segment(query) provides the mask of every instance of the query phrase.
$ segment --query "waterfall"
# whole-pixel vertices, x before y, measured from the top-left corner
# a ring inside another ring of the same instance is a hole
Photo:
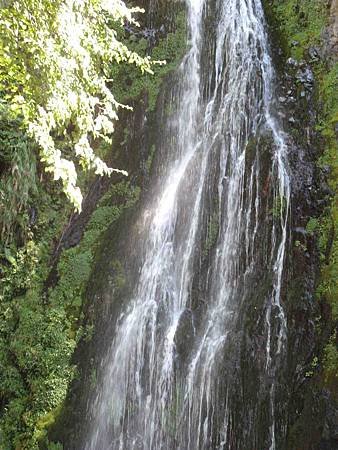
[[[236,363],[244,330],[243,316],[250,306],[258,310],[263,322],[262,352],[264,356],[260,369],[268,390],[267,448],[275,450],[280,429],[276,425],[276,376],[286,352],[286,317],[281,299],[288,226],[290,191],[287,161],[287,140],[277,121],[273,64],[270,55],[261,0],[186,0],[189,31],[188,51],[178,70],[178,82],[172,92],[176,105],[175,119],[163,124],[163,133],[174,134],[178,139],[164,139],[166,159],[158,189],[144,211],[144,236],[139,273],[133,291],[112,328],[113,338],[102,364],[102,378],[94,398],[87,407],[90,425],[85,438],[85,450],[181,450],[255,448],[253,443],[242,447],[233,430],[246,425],[236,423],[236,417],[247,417],[251,425],[241,433],[250,439],[257,431],[255,414],[231,391]],[[215,25],[207,47],[205,18],[212,7]],[[266,287],[256,306],[251,306],[256,286],[252,281],[258,278]],[[199,282],[199,295],[194,294]]]

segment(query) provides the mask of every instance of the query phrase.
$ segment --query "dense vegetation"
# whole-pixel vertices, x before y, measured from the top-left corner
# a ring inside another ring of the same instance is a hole
[[[55,281],[52,287],[47,281],[61,237],[74,215],[74,207],[78,210],[95,176],[84,173],[93,167],[95,174],[109,175],[112,171],[103,161],[104,157],[116,162],[116,150],[110,136],[115,125],[117,109],[148,91],[150,110],[154,108],[161,81],[165,75],[177,65],[185,49],[185,16],[180,15],[177,20],[177,32],[164,35],[150,46],[148,41],[129,29],[138,30],[133,18],[138,9],[129,10],[120,2],[91,1],[75,2],[79,10],[69,9],[72,2],[64,1],[51,2],[28,0],[23,3],[14,1],[4,2],[0,17],[0,300],[0,449],[60,448],[57,444],[49,443],[45,433],[61,409],[69,384],[77,373],[70,360],[79,339],[90,339],[92,330],[81,326],[81,307],[84,293],[100,238],[109,225],[137,200],[140,190],[122,177],[113,178],[88,220],[80,244],[63,251],[57,264]],[[83,31],[83,36],[74,43],[70,37],[74,25]],[[151,68],[155,60],[167,59],[168,65],[158,64],[154,76]],[[127,21],[129,32],[123,29]]]
[[[330,44],[325,41],[324,31],[334,17],[330,16],[330,2],[319,0],[272,0],[266,2],[266,8],[270,13],[285,55],[300,62],[305,61],[310,64],[315,75],[316,83],[316,130],[320,133],[321,137],[319,144],[321,151],[317,161],[319,171],[324,171],[329,188],[326,197],[327,205],[321,215],[309,218],[306,230],[309,235],[315,236],[320,257],[320,274],[317,284],[316,296],[318,302],[326,303],[329,307],[330,312],[328,317],[319,318],[320,327],[319,331],[321,343],[320,347],[312,365],[316,370],[310,370],[309,374],[317,374],[316,382],[331,387],[333,393],[337,392],[338,378],[338,352],[337,348],[338,337],[336,332],[338,320],[338,211],[337,207],[338,169],[337,157],[338,153],[337,131],[338,113],[338,64],[329,49],[324,48]]]
[[[1,11],[0,30],[0,90],[2,94],[2,105],[15,116],[20,116],[28,132],[38,145],[40,157],[45,166],[45,170],[52,173],[54,180],[61,180],[63,190],[77,210],[81,210],[82,196],[77,183],[77,172],[73,159],[84,169],[94,169],[97,174],[110,174],[112,171],[93,150],[94,142],[100,138],[109,142],[109,135],[114,131],[114,122],[117,118],[117,109],[124,106],[117,102],[112,92],[107,85],[112,63],[119,64],[125,62],[136,65],[143,72],[152,73],[152,62],[148,56],[141,56],[131,50],[118,39],[118,29],[127,21],[134,26],[138,25],[133,14],[142,11],[138,8],[128,9],[123,2],[92,1],[84,0],[76,2],[61,0],[50,3],[40,0],[27,0],[23,2],[14,1],[6,2]]]

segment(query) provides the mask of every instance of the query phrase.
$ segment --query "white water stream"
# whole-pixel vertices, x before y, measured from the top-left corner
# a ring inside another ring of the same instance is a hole
[[[114,326],[114,338],[102,366],[104,375],[95,400],[88,408],[92,421],[86,440],[86,450],[169,450],[232,449],[229,430],[232,405],[227,395],[220,401],[220,392],[228,392],[226,373],[221,369],[226,349],[233,337],[233,327],[246,296],[246,281],[256,269],[256,250],[261,240],[269,239],[269,253],[265,259],[272,276],[269,296],[263,305],[266,325],[265,353],[266,359],[265,370],[273,380],[276,372],[276,353],[284,353],[286,337],[286,320],[281,301],[281,291],[286,242],[290,193],[285,138],[272,111],[274,102],[274,72],[267,41],[265,20],[260,0],[218,0],[213,2],[217,17],[212,54],[208,55],[212,64],[209,76],[203,75],[205,32],[204,19],[207,0],[187,0],[189,32],[189,50],[179,69],[180,84],[175,90],[179,107],[176,116],[177,146],[166,149],[171,161],[150,211],[150,219],[143,248],[142,265],[134,292]],[[218,231],[209,264],[207,290],[203,312],[195,324],[192,300],[192,289],[196,256],[200,243],[206,193],[210,188],[210,177],[216,187],[214,223]],[[263,164],[258,151],[254,156],[251,165],[247,167],[246,151],[248,144],[262,129],[271,139],[272,154],[268,184],[275,201],[274,219],[266,238],[262,237],[262,220],[259,216],[262,208],[263,196],[260,180]],[[191,315],[193,338],[187,345],[185,361],[181,361],[177,349],[177,335],[184,316]],[[270,388],[270,409],[269,442],[270,450],[276,450],[275,399],[275,385],[272,380]],[[272,310],[277,311],[278,326],[272,325]],[[207,84],[209,95],[202,94]],[[272,342],[275,338],[278,342],[277,348]]]

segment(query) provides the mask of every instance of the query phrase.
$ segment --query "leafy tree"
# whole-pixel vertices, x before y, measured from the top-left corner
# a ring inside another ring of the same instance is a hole
[[[118,108],[129,108],[117,102],[107,84],[115,81],[107,79],[112,63],[127,63],[136,65],[142,72],[152,73],[152,66],[160,61],[151,61],[150,56],[142,57],[127,48],[118,38],[117,32],[126,21],[137,26],[135,14],[143,11],[139,8],[128,8],[122,0],[56,0],[52,2],[44,0],[0,0],[0,94],[2,106],[14,117],[21,117],[28,133],[38,145],[41,159],[45,166],[45,170],[53,175],[54,180],[61,180],[64,192],[77,210],[81,211],[82,195],[77,183],[77,165],[85,170],[92,169],[99,175],[109,175],[114,171],[126,174],[123,170],[109,168],[94,152],[95,142],[101,139],[110,142],[109,137],[113,131]]]

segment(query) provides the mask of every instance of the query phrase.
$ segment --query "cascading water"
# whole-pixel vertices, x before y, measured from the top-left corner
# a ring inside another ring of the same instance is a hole
[[[167,165],[158,190],[144,214],[146,239],[142,246],[141,265],[133,296],[128,301],[114,326],[114,337],[102,366],[103,376],[94,400],[89,406],[90,427],[85,440],[85,450],[122,449],[165,450],[231,449],[258,448],[254,442],[244,445],[234,435],[234,411],[237,407],[231,388],[231,361],[236,352],[233,348],[244,326],[241,322],[242,312],[252,293],[252,280],[258,274],[258,267],[264,267],[268,286],[260,303],[264,326],[262,371],[268,380],[267,448],[276,449],[276,434],[282,434],[281,427],[276,431],[276,373],[285,350],[286,334],[286,320],[281,301],[282,279],[290,197],[285,138],[274,115],[274,79],[261,0],[186,0],[189,29],[189,50],[179,69],[179,84],[173,91],[177,107],[175,122],[171,121],[170,129],[178,138],[166,151]],[[194,297],[197,267],[205,257],[211,227],[214,231],[213,249],[209,251],[206,274],[200,288],[203,301]],[[214,8],[216,27],[212,35],[213,45],[206,47],[204,18],[208,7]],[[253,411],[248,411],[250,426],[256,430]],[[262,156],[264,139],[269,142],[268,156]],[[251,440],[253,435],[248,428],[246,436]],[[207,77],[204,68],[207,63],[209,68]],[[212,208],[206,204],[212,198]]]

